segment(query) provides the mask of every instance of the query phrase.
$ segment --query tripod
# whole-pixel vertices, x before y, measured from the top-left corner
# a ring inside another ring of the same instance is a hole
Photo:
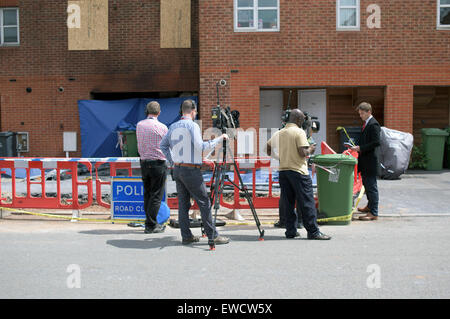
[[[252,201],[252,198],[247,188],[244,184],[236,163],[233,157],[230,155],[233,167],[239,178],[239,186],[232,181],[231,181],[226,173],[228,164],[227,163],[227,150],[231,150],[227,144],[227,140],[223,140],[222,151],[222,161],[219,163],[220,156],[220,152],[218,152],[216,164],[215,164],[211,181],[211,201],[215,210],[213,225],[216,224],[218,209],[220,208],[220,196],[222,196],[225,179],[229,182],[237,189],[243,192],[245,197],[249,204],[252,214],[257,226],[260,235],[258,240],[263,241],[264,239],[264,230],[261,229],[261,225]],[[215,245],[214,241],[215,233],[215,226],[213,232],[213,237],[207,240],[211,250],[215,250]]]

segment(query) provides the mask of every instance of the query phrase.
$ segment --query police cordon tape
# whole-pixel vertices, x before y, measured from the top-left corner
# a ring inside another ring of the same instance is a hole
[[[82,221],[97,222],[120,223],[131,223],[133,222],[138,223],[142,223],[142,220],[124,219],[96,219],[57,215],[55,214],[41,213],[31,212],[23,210],[4,207],[0,207],[0,210],[4,210],[19,213],[52,218],[73,220]],[[346,215],[327,218],[321,218],[316,221],[320,223],[325,222],[348,221],[352,219],[352,215],[356,210],[363,196],[365,191],[364,186],[362,186],[356,202],[350,214]],[[232,226],[241,225],[250,225],[253,223],[245,222],[227,222],[226,225],[234,225]],[[274,224],[274,222],[261,222],[261,224]],[[168,224],[168,221],[163,224]]]

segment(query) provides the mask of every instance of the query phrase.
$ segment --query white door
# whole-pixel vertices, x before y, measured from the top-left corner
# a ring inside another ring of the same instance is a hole
[[[272,135],[275,132],[281,127],[281,119],[283,111],[283,90],[260,90],[260,132],[259,136],[260,154],[265,154],[260,151],[265,147],[267,141]]]
[[[311,117],[317,117],[320,124],[320,128],[319,132],[311,134],[317,145],[315,154],[321,154],[321,142],[326,140],[326,89],[319,89],[317,90],[299,90],[298,95],[298,103],[299,107],[303,112],[307,112]]]

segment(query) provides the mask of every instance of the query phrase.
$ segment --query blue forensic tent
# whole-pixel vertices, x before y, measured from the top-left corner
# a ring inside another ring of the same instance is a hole
[[[179,111],[181,103],[187,99],[191,99],[198,103],[198,97],[192,96],[190,97],[156,99],[140,98],[108,101],[100,100],[78,100],[81,137],[81,147],[82,157],[121,157],[121,151],[118,145],[117,131],[129,129],[133,129],[140,120],[145,119],[145,110],[148,103],[153,100],[159,102],[161,106],[161,113],[158,120],[168,126],[179,119]]]

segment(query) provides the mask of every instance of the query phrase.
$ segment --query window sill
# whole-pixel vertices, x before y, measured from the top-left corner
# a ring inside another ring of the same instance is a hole
[[[266,29],[262,30],[250,29],[234,29],[234,32],[239,33],[257,33],[274,32],[280,32],[280,30],[278,29]]]
[[[446,31],[450,30],[450,25],[448,26],[439,26],[438,25],[437,30],[448,30]]]
[[[9,47],[18,47],[21,45],[19,44],[0,44],[0,48]]]
[[[351,31],[360,31],[360,27],[354,27],[350,28],[336,28],[336,31],[342,31],[346,32]]]

